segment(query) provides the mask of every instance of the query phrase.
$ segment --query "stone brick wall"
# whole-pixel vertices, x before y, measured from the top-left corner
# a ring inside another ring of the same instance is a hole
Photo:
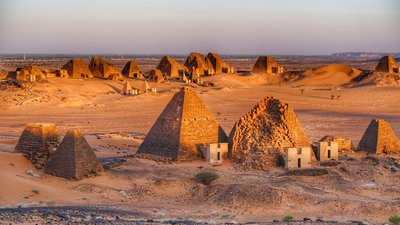
[[[283,153],[285,148],[294,147],[309,147],[310,143],[294,111],[286,104],[277,99],[271,97],[267,97],[260,102],[248,113],[244,116],[236,123],[231,132],[229,138],[229,155],[234,161],[239,163],[245,161],[247,156],[255,154],[249,154],[255,151],[265,152],[263,154],[276,156],[279,156],[268,149],[276,149]],[[277,158],[273,160],[278,160]]]
[[[45,167],[53,153],[53,148],[57,146],[58,140],[58,135],[56,125],[52,123],[31,123],[27,124],[15,148],[15,152],[23,153],[26,158],[31,161],[36,168],[41,168]]]
[[[52,157],[45,171],[46,173],[57,176],[69,179],[74,179],[79,180],[89,176],[95,175],[102,171],[103,169],[92,149],[82,134],[78,131],[69,131],[65,136],[62,141],[59,147]]]

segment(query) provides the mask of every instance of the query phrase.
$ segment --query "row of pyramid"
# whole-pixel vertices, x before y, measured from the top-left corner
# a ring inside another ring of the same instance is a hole
[[[291,107],[279,100],[272,97],[267,97],[260,102],[248,113],[239,120],[234,126],[228,138],[216,120],[214,116],[194,92],[184,87],[180,92],[175,95],[168,104],[148,133],[145,139],[139,148],[138,153],[145,153],[168,157],[180,161],[187,161],[197,158],[200,146],[210,143],[229,142],[229,157],[236,161],[243,161],[251,152],[260,149],[277,149],[282,152],[285,148],[294,147],[305,147],[310,146],[310,142],[295,113]],[[378,154],[385,154],[400,153],[400,145],[396,136],[389,124],[383,120],[373,120],[364,135],[357,149],[360,151],[365,151]]]
[[[55,124],[49,123],[32,123],[27,124],[15,148],[15,152],[19,153],[23,153],[26,158],[31,161],[36,168],[44,168],[46,173],[52,175],[66,178],[79,180],[85,177],[97,174],[103,170],[103,166],[99,162],[92,149],[80,131],[68,131],[62,140],[60,144],[58,144],[58,134]]]

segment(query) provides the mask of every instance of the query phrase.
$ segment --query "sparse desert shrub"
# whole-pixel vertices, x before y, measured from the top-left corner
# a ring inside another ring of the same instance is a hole
[[[195,175],[195,178],[201,183],[205,185],[209,185],[214,181],[219,178],[219,175],[213,172],[202,172],[204,173],[199,173]]]
[[[32,190],[32,194],[33,193],[37,195],[40,194],[40,191],[38,190]]]
[[[389,222],[395,225],[400,225],[400,216],[394,215],[393,215],[389,218]]]
[[[294,219],[293,216],[289,215],[285,215],[282,220],[286,222],[294,221],[292,220]]]

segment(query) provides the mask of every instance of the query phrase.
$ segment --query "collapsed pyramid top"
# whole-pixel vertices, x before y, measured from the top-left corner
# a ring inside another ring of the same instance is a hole
[[[96,175],[103,170],[103,169],[92,149],[80,131],[74,130],[76,131],[68,131],[59,146],[57,150],[51,158],[50,161],[45,170],[46,173],[49,174],[69,179],[74,179],[79,180],[87,176]]]
[[[230,144],[229,155],[235,162],[244,162],[248,157],[252,157],[250,153],[259,151],[260,152],[270,149],[275,149],[283,153],[285,148],[294,147],[309,147],[310,143],[293,109],[281,101],[272,97],[267,97],[260,102],[248,113],[239,120],[234,126],[230,134],[229,139]],[[274,158],[270,164],[275,164],[278,159]]]
[[[63,70],[64,68],[67,72],[69,77],[72,78],[78,79],[81,78],[93,78],[93,74],[92,73],[89,69],[88,66],[82,59],[78,58],[74,58],[74,59],[68,61],[62,68]]]
[[[277,69],[273,69],[280,67],[277,63],[274,57],[270,56],[259,56],[257,60],[253,67],[252,72],[253,73],[277,73],[278,71]]]
[[[132,60],[128,62],[127,62],[123,69],[121,73],[126,77],[133,78],[141,78],[141,73],[137,64],[136,60]]]
[[[163,74],[165,74],[170,77],[179,77],[180,73],[180,71],[184,71],[185,69],[185,67],[177,62],[176,60],[169,56],[164,56],[160,61],[157,67]]]
[[[46,76],[44,75],[39,67],[35,65],[28,65],[30,66],[25,66],[21,68],[17,74],[17,75],[16,79],[19,80],[30,81],[28,80],[34,81],[39,80],[46,79]],[[36,79],[31,80],[28,76],[34,76],[35,78]]]
[[[381,72],[392,73],[394,72],[394,68],[398,68],[399,67],[396,62],[393,56],[389,55],[391,56],[386,56],[382,57],[379,63],[378,64],[375,69],[375,72]]]
[[[184,161],[192,160],[197,158],[199,147],[204,144],[222,142],[226,142],[226,135],[222,129],[218,124],[214,116],[195,93],[188,88],[184,88],[175,94],[156,121],[148,133],[145,139],[139,148],[138,153],[144,153],[162,156],[171,158],[175,160]]]
[[[357,148],[357,151],[365,151],[369,153],[378,154],[396,154],[400,153],[400,145],[396,135],[387,121],[379,119],[372,120],[364,134]]]
[[[199,75],[204,75],[209,68],[207,66],[205,57],[201,54],[196,52],[192,52],[186,59],[184,64],[187,68],[188,70],[197,69],[198,69],[199,73]]]
[[[223,69],[228,67],[228,66],[224,61],[220,55],[216,53],[208,53],[208,54],[206,57],[206,63],[208,68],[212,68],[214,70],[215,74],[218,74],[223,73]]]
[[[121,77],[122,75],[118,69],[113,65],[105,60],[105,59],[98,57],[93,57],[90,62],[89,64],[89,68],[93,75],[96,77],[115,80]]]

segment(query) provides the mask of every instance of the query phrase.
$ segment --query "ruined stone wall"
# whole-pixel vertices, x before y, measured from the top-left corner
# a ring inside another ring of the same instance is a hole
[[[263,100],[259,103],[248,113],[237,122],[231,132],[229,138],[229,155],[234,161],[239,162],[244,161],[245,159],[250,153],[255,151],[264,152],[263,154],[270,155],[276,157],[279,155],[269,150],[276,149],[283,153],[285,148],[294,147],[309,147],[310,143],[294,111],[286,104],[277,99],[270,97]]]
[[[339,146],[337,142],[319,142],[317,143],[316,144],[316,151],[315,153],[317,160],[321,161],[338,160],[338,154],[339,156],[338,150],[339,152]],[[327,156],[329,156],[328,152],[330,149],[330,157]]]
[[[295,169],[310,168],[311,166],[311,148],[309,147],[305,147],[301,148],[287,148],[285,151],[285,168],[288,169]],[[298,162],[298,161],[300,158],[300,168]]]
[[[56,147],[58,142],[58,135],[56,126],[52,123],[45,124],[35,123],[27,124],[15,148],[15,152],[23,153],[25,157],[33,163],[36,168],[42,168],[47,165],[50,158],[53,153],[53,147]]]
[[[69,79],[70,78],[78,79],[83,78],[92,78],[93,76],[92,72],[89,69],[87,64],[81,59],[76,58],[71,60],[61,68],[64,69],[67,71]]]

